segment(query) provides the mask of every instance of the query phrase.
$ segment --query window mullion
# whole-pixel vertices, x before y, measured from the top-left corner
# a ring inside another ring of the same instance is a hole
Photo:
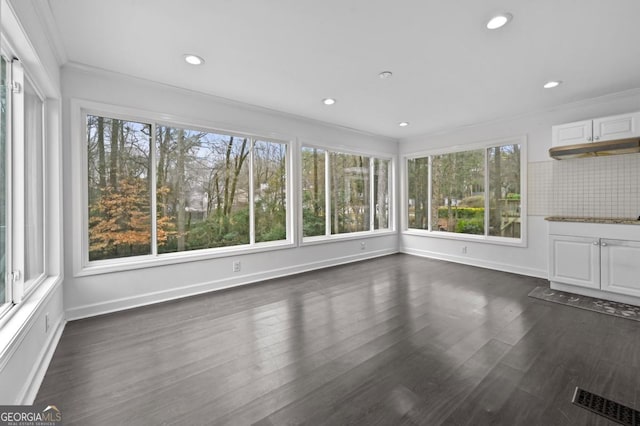
[[[157,227],[157,161],[156,157],[157,135],[157,123],[151,123],[150,136],[149,140],[151,145],[149,146],[150,152],[150,185],[151,207],[151,247],[153,256],[158,256],[158,251],[157,236],[158,232]]]
[[[427,204],[428,224],[428,228],[427,226],[428,231],[432,231],[432,182],[432,161],[433,157],[429,155],[428,160],[428,196]]]
[[[329,152],[327,149],[324,154],[325,156],[325,235],[331,235],[331,192],[333,188],[331,188],[331,184],[330,173],[331,169],[330,166],[330,157]]]
[[[369,199],[370,210],[369,221],[369,231],[374,231],[375,214],[374,191],[374,187],[375,169],[374,165],[376,160],[372,157],[369,157],[369,186],[370,190]]]
[[[489,184],[490,180],[489,173],[489,157],[488,153],[491,148],[486,148],[484,151],[484,171],[485,169],[484,178],[484,235],[487,236],[489,235],[489,227],[490,223],[489,219],[490,211],[490,191]]]
[[[249,213],[250,239],[249,244],[254,246],[255,242],[255,222],[254,183],[254,153],[255,139],[251,137],[250,141],[249,164]]]

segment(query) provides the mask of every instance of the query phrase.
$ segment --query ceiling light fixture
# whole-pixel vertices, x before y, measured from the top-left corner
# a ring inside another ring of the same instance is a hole
[[[559,86],[562,82],[562,81],[557,80],[559,81],[549,81],[544,84],[543,87],[546,89],[554,88]]]
[[[391,77],[392,77],[393,73],[390,71],[384,71],[379,73],[379,77],[382,79],[387,79]]]
[[[494,30],[502,27],[508,23],[513,17],[513,15],[509,13],[502,13],[491,18],[486,25],[487,29]]]
[[[332,105],[336,103],[336,100],[332,98],[326,98],[322,100],[323,104],[328,105]]]
[[[402,122],[398,123],[398,126],[402,127],[406,127],[409,126],[410,123],[408,122]]]
[[[205,62],[203,58],[199,56],[192,54],[185,54],[184,57],[185,62],[186,62],[191,65],[201,65]]]

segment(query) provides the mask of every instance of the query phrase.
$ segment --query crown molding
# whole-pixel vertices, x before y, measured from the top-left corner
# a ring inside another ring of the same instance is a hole
[[[135,76],[89,65],[72,61],[69,61],[62,66],[62,70],[78,71],[83,73],[101,76],[108,78],[113,78],[115,77],[133,82],[139,84],[141,83],[149,85],[156,86],[165,90],[168,88],[176,92],[187,95],[205,96],[215,102],[234,107],[257,112],[275,115],[283,118],[287,118],[319,126],[328,127],[333,129],[375,138],[388,143],[398,144],[398,139],[385,135],[377,134],[363,130],[311,118],[266,107],[239,101],[219,96],[209,92],[190,89],[158,81]]]
[[[635,96],[640,96],[640,87],[582,99],[532,111],[497,118],[473,123],[469,123],[418,134],[410,135],[398,139],[398,145],[415,140],[417,138],[429,138],[435,136],[439,136],[457,132],[462,130],[466,130],[480,127],[508,122],[516,120],[529,118],[564,110],[573,109],[596,104],[605,103]]]
[[[57,61],[59,66],[61,66],[68,62],[68,57],[66,50],[62,41],[60,33],[51,8],[49,0],[38,0],[33,2],[33,7],[45,33],[50,47]]]

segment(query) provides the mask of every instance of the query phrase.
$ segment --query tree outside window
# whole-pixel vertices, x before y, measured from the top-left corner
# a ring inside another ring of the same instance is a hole
[[[490,147],[486,149],[463,151],[408,159],[407,164],[408,197],[407,216],[408,229],[430,230],[436,232],[470,234],[521,239],[521,147],[518,143]],[[427,214],[429,201],[431,205],[431,211]]]
[[[370,198],[369,172],[370,166],[368,157],[338,153],[330,153],[330,164],[332,189],[331,194],[331,214],[332,234],[337,234],[366,231],[370,230]]]
[[[302,172],[301,180],[302,190],[303,235],[305,237],[325,235],[326,231],[325,174],[325,165],[326,151],[321,149],[303,147],[301,152]]]
[[[311,237],[390,229],[390,201],[391,161],[387,159],[337,152],[311,147],[301,147],[301,169],[303,232],[303,237]],[[325,212],[329,201],[329,213]]]
[[[89,260],[96,260],[151,254],[151,223],[150,178],[150,141],[151,125],[143,123],[87,115],[89,222]]]
[[[89,208],[89,261],[153,254],[154,250],[159,254],[287,240],[287,144],[216,132],[157,125],[152,144],[151,124],[87,115]],[[152,207],[155,203],[156,217],[152,218]],[[151,165],[151,149],[156,163]]]
[[[475,234],[484,234],[484,150],[475,150],[432,156],[432,204],[432,230],[436,231]]]

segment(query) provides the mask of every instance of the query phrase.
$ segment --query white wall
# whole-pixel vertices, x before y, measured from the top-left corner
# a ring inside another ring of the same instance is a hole
[[[73,239],[65,238],[65,308],[68,319],[79,318],[270,278],[396,252],[397,248],[397,233],[373,236],[364,239],[348,240],[211,259],[95,275],[74,276],[73,255],[77,256]],[[217,128],[248,132],[295,141],[294,148],[303,142],[321,144],[340,149],[378,153],[394,157],[397,153],[397,143],[393,140],[357,132],[181,89],[103,71],[71,65],[63,68],[62,75],[65,154],[65,188],[73,188],[72,171],[82,165],[74,162],[72,153],[78,150],[83,142],[73,135],[70,125],[71,99],[81,99],[183,118],[194,124],[211,124]],[[79,222],[72,219],[73,198],[80,196],[72,190],[65,193],[65,225],[68,237],[72,231],[84,232]],[[241,260],[241,273],[232,272],[232,260]],[[359,243],[366,240],[366,249],[362,251]]]
[[[46,149],[46,159],[47,177],[45,193],[46,197],[46,218],[47,236],[47,257],[46,272],[51,277],[29,294],[0,321],[0,404],[28,404],[32,403],[64,327],[61,243],[62,228],[60,206],[62,190],[60,159],[60,91],[59,66],[49,43],[49,39],[43,31],[43,23],[32,2],[2,0],[2,32],[7,38],[7,45],[17,53],[27,72],[47,98],[45,103]]]
[[[635,111],[640,111],[640,89],[627,92],[610,95],[556,108],[552,110],[475,126],[470,126],[436,134],[411,137],[400,141],[399,150],[399,162],[406,155],[426,150],[450,147],[526,135],[528,143],[528,163],[554,161],[548,158],[548,150],[551,146],[551,125]],[[504,246],[478,242],[452,240],[433,237],[400,234],[400,250],[409,253],[459,262],[501,270],[547,278],[547,224],[543,216],[551,215],[552,211],[543,212],[536,208],[537,216],[528,215],[527,247]],[[462,253],[462,246],[467,246],[467,254]],[[529,180],[531,190],[532,179],[530,175]]]
[[[519,248],[410,235],[389,235],[368,237],[366,250],[360,250],[360,239],[234,256],[242,262],[242,273],[231,273],[231,258],[227,257],[106,274],[75,277],[72,270],[73,240],[66,237],[64,242],[65,270],[64,292],[59,280],[50,280],[27,298],[18,313],[4,319],[0,327],[0,404],[31,403],[64,327],[64,308],[69,318],[78,318],[264,279],[395,252],[399,243],[403,251],[504,270],[539,276],[547,275],[547,227],[542,215],[528,217],[528,247]],[[219,127],[247,131],[269,136],[290,137],[299,141],[324,144],[340,149],[404,155],[435,148],[524,135],[528,137],[528,162],[549,161],[547,156],[552,125],[588,118],[640,110],[640,91],[609,96],[532,115],[430,135],[406,138],[399,146],[393,141],[212,97],[126,77],[68,65],[61,73],[58,64],[66,60],[46,30],[50,23],[33,1],[3,0],[2,30],[14,35],[11,44],[22,52],[21,59],[45,91],[52,115],[48,116],[49,143],[55,144],[60,124],[58,105],[61,74],[63,84],[64,186],[55,170],[48,175],[48,199],[60,198],[63,188],[71,188],[72,164],[71,153],[78,148],[70,137],[69,112],[71,98],[85,99],[184,117],[197,122],[217,123]],[[49,211],[47,225],[69,232],[76,224],[71,220],[72,191],[65,191],[63,205],[66,219],[62,222],[58,211]],[[51,274],[60,274],[60,239],[49,238],[48,249],[52,255],[48,269]],[[7,21],[7,3],[18,20]],[[54,166],[59,152],[50,151],[50,160]],[[467,255],[461,255],[461,245],[468,246]],[[49,329],[44,327],[48,317]]]

